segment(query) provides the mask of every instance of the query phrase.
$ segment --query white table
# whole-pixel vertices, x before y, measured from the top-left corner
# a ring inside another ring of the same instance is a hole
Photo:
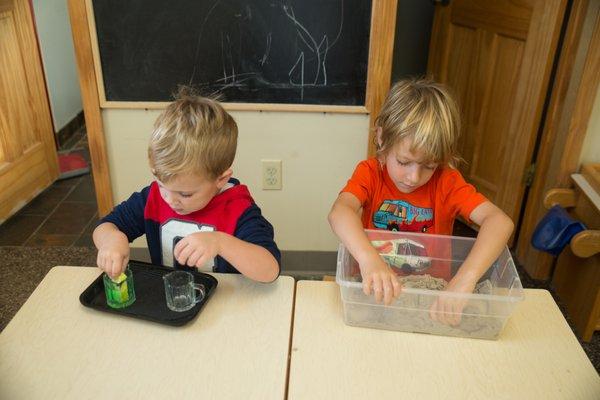
[[[287,366],[293,304],[294,282],[292,278],[282,276],[273,284],[255,283],[240,275],[214,274],[219,283],[215,293],[195,320],[180,328],[99,312],[79,304],[79,295],[101,272],[96,268],[74,267],[56,267],[51,270],[5,329],[0,335],[0,399],[80,399],[95,398],[132,399],[137,398],[194,399],[283,399],[285,395]]]
[[[600,399],[600,378],[575,337],[550,294],[544,290],[525,290],[525,299],[514,312],[497,341],[436,336],[423,334],[386,331],[346,326],[343,321],[342,304],[338,286],[331,282],[302,281],[297,283],[288,398],[293,399],[497,399]]]

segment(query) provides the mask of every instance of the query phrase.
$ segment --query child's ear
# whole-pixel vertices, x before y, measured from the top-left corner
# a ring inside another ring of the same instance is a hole
[[[379,147],[383,146],[382,145],[382,129],[379,125],[376,129],[376,138],[378,146]]]
[[[233,170],[230,168],[223,172],[217,179],[217,186],[220,190],[222,188],[227,184],[233,173]]]

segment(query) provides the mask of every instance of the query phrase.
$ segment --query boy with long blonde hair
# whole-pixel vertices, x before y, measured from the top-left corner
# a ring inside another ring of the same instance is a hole
[[[157,119],[151,137],[148,150],[149,164],[156,180],[119,205],[100,221],[93,233],[94,242],[98,249],[97,265],[113,278],[119,276],[126,268],[129,258],[129,243],[145,233],[152,262],[157,265],[173,266],[177,263],[206,271],[223,272],[239,272],[254,280],[268,282],[276,279],[280,271],[280,253],[274,241],[274,232],[270,223],[262,216],[261,211],[252,198],[247,187],[232,177],[232,165],[236,151],[238,131],[236,123],[217,101],[193,95],[188,89],[183,89],[178,96]]]
[[[401,286],[395,272],[382,258],[367,237],[363,229],[385,229],[451,235],[455,218],[459,215],[480,227],[474,246],[462,265],[446,287],[447,292],[471,293],[479,280],[503,250],[513,230],[513,223],[506,214],[465,181],[455,166],[459,159],[456,149],[460,126],[458,109],[454,100],[443,85],[427,80],[403,80],[392,86],[376,122],[376,136],[377,156],[359,163],[350,179],[337,198],[329,215],[330,226],[359,264],[365,295],[373,293],[377,302],[391,303],[401,292]],[[434,320],[453,325],[460,321],[460,314],[465,302],[454,297],[440,296],[432,306],[430,314]],[[378,211],[382,208],[391,207],[409,209],[411,213],[392,220],[382,220]]]

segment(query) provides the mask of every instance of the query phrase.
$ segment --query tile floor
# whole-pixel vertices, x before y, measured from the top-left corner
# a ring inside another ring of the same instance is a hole
[[[86,247],[93,246],[91,235],[98,217],[92,173],[81,176],[57,181],[17,213],[0,226],[0,246],[16,246],[39,247],[51,246],[72,247]],[[89,163],[89,153],[86,134],[84,130],[80,130],[60,149],[80,152]]]

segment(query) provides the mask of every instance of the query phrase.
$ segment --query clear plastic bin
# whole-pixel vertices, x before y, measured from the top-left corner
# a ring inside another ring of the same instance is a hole
[[[523,300],[523,289],[512,258],[507,247],[478,282],[480,293],[462,294],[424,288],[404,287],[401,295],[388,307],[376,302],[373,295],[367,296],[362,292],[362,281],[357,262],[341,243],[338,253],[336,281],[340,286],[343,305],[345,323],[349,325],[381,329],[487,339],[497,339],[518,302]],[[461,237],[376,230],[366,230],[367,236],[378,247],[383,258],[398,274],[401,278],[405,276],[422,281],[425,274],[450,281],[469,253],[476,239]],[[461,313],[461,322],[456,326],[450,326],[431,320],[429,312],[431,305],[440,296],[465,298],[467,302]]]

